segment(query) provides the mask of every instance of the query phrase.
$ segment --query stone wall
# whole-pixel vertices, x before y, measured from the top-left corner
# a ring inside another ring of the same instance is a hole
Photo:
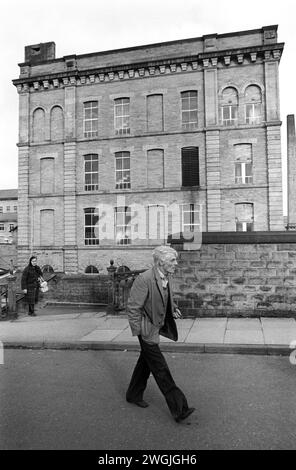
[[[62,302],[77,303],[108,304],[109,299],[108,296],[108,287],[110,283],[109,277],[106,275],[67,275],[58,273],[54,279],[49,283],[50,287],[48,292],[43,295],[43,299],[49,302],[53,302],[55,301]]]
[[[276,237],[269,234],[264,234],[256,240],[256,233],[247,234],[233,233],[226,244],[222,238],[221,243],[217,242],[222,234],[207,234],[199,251],[192,252],[180,250],[179,265],[174,279],[176,300],[185,317],[209,316],[287,316],[296,317],[296,234],[285,232]],[[239,242],[242,237],[246,237],[244,243]]]

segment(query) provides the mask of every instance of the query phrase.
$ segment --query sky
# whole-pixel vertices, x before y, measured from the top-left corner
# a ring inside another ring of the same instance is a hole
[[[56,58],[72,54],[81,54],[201,36],[214,33],[220,34],[260,28],[269,25],[278,25],[278,42],[284,42],[285,46],[280,65],[280,95],[282,127],[282,147],[284,191],[286,186],[286,115],[296,113],[295,61],[296,57],[296,26],[295,22],[296,4],[295,0],[248,0],[243,2],[236,0],[113,0],[109,2],[105,0],[52,0],[45,2],[38,0],[18,0],[12,1],[2,0],[0,4],[0,46],[1,68],[0,81],[0,137],[1,141],[0,162],[0,189],[17,188],[18,128],[18,93],[11,80],[19,77],[19,63],[24,62],[24,46],[52,41],[56,43]]]

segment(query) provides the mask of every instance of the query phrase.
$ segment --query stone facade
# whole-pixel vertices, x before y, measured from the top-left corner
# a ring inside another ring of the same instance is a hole
[[[143,268],[149,264],[151,247],[166,241],[168,233],[186,231],[184,213],[170,226],[167,207],[190,207],[189,225],[197,221],[196,231],[283,230],[278,67],[284,44],[277,42],[277,26],[270,26],[255,30],[202,37],[112,51],[55,58],[55,44],[49,43],[25,47],[25,62],[20,65],[20,76],[14,82],[19,94],[19,220],[18,265],[24,267],[32,251],[38,255],[40,265],[49,264],[56,270],[71,273],[84,272],[89,265],[104,271],[111,257],[117,265],[124,264],[132,268]],[[113,233],[111,238],[97,235],[98,223],[97,218],[91,230],[91,245],[86,240],[86,209],[99,207],[99,215],[102,219],[101,204],[112,206],[111,218],[114,222],[114,208],[138,204],[144,211],[140,228],[141,236],[135,236],[130,244],[117,245]],[[130,187],[117,184],[116,155],[128,153]],[[94,154],[97,159],[97,174],[95,184],[87,184],[86,157]],[[186,169],[184,152],[189,149],[191,153],[192,173],[199,172],[195,183],[184,183],[186,177],[193,181],[190,169]],[[118,109],[122,124],[119,130],[116,118]],[[95,110],[86,107],[95,105]]]

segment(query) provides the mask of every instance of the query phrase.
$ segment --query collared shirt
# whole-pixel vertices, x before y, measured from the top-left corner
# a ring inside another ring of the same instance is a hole
[[[157,268],[159,274],[162,282],[162,286],[165,290],[167,288],[168,280],[168,279],[164,274],[164,273]]]

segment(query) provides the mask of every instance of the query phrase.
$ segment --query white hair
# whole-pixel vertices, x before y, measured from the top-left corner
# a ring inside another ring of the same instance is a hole
[[[177,257],[178,255],[177,251],[169,246],[168,246],[162,245],[164,246],[159,246],[155,248],[152,254],[153,255],[153,259],[155,264],[159,264],[159,262],[164,262],[168,256],[169,255],[173,255]]]

